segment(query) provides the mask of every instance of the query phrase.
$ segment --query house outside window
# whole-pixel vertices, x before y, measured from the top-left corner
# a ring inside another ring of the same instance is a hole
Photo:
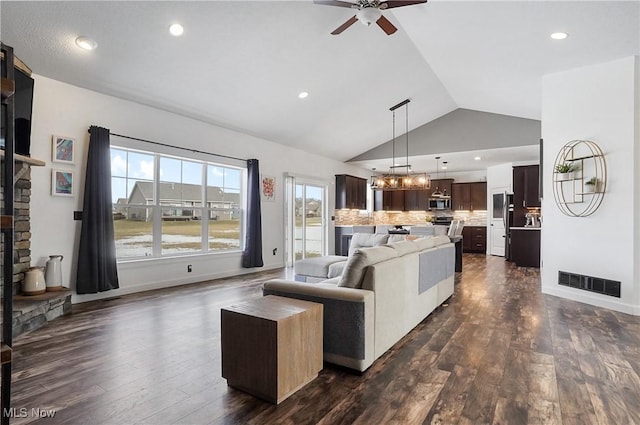
[[[117,257],[121,259],[197,254],[240,250],[242,238],[242,209],[244,170],[230,166],[112,146],[111,153],[113,214]]]

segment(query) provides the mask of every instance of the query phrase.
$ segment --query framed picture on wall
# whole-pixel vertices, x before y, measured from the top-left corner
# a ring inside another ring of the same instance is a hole
[[[62,136],[58,136],[54,135],[52,138],[52,162],[72,164],[74,163],[74,139],[69,137]]]
[[[74,192],[73,179],[73,172],[64,170],[60,170],[52,169],[52,196],[65,196],[69,197],[73,196]]]
[[[276,185],[276,178],[272,176],[267,176],[263,175],[261,181],[261,189],[262,199],[265,201],[275,201]]]

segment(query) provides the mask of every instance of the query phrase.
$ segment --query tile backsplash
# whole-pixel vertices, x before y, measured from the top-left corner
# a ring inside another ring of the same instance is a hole
[[[466,225],[475,226],[486,226],[487,216],[487,211],[440,211],[436,212],[422,211],[413,211],[397,212],[379,211],[371,212],[364,210],[351,210],[341,209],[335,211],[335,225],[423,225],[427,223],[426,218],[438,216],[451,216],[455,219],[464,220]]]

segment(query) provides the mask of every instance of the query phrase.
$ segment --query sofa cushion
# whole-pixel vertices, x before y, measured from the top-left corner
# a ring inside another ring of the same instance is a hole
[[[386,245],[392,248],[396,251],[399,257],[407,254],[412,253],[418,252],[419,248],[414,241],[404,240],[406,241],[401,241],[393,243]]]
[[[343,287],[356,288],[360,288],[364,277],[365,268],[371,265],[397,257],[397,251],[389,246],[382,245],[374,247],[357,249],[350,255],[339,282],[338,286]]]
[[[388,239],[387,244],[390,244],[398,242],[407,240],[409,235],[399,234],[390,234]]]
[[[437,246],[449,243],[451,242],[450,238],[446,235],[437,235],[439,236],[434,236],[433,240],[434,244],[434,247]]]
[[[347,263],[346,259],[345,261],[334,263],[329,266],[328,272],[328,276],[327,276],[329,279],[341,276],[345,267]]]
[[[389,235],[387,234],[375,234],[355,233],[352,237],[350,244],[348,254],[350,258],[352,254],[358,248],[378,246],[387,243]]]
[[[427,249],[433,248],[434,244],[434,236],[427,236],[415,240],[414,242],[418,248],[418,251],[423,251]]]
[[[296,275],[311,276],[321,278],[327,278],[328,276],[330,266],[335,263],[345,261],[347,257],[341,256],[322,256],[318,257],[313,257],[301,260],[295,262],[294,267],[294,271]]]

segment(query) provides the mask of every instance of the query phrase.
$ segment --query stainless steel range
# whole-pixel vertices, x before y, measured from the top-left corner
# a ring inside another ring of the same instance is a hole
[[[434,216],[433,224],[436,225],[440,225],[449,226],[454,218],[451,216],[436,216],[435,218]]]

